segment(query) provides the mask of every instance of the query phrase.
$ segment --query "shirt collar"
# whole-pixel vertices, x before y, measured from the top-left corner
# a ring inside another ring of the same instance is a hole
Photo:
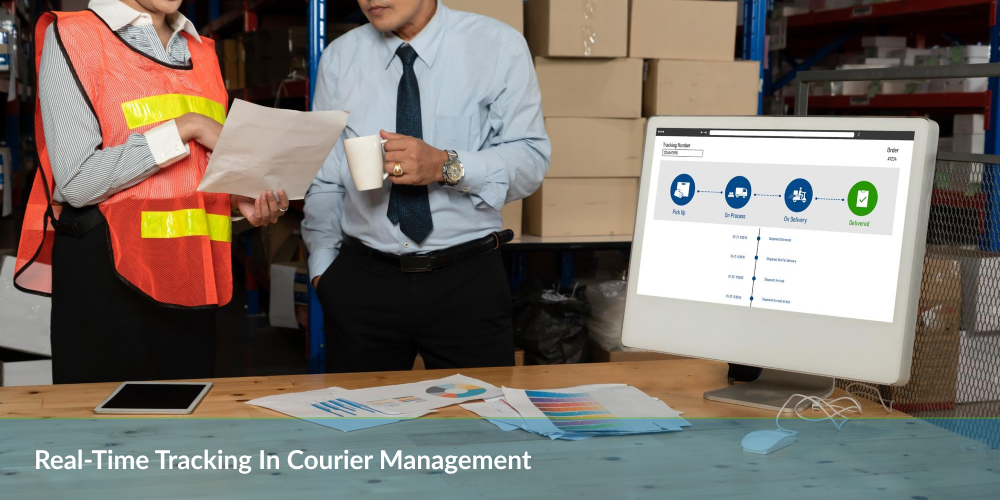
[[[90,0],[88,7],[104,20],[112,30],[116,31],[126,26],[148,24],[151,20],[148,15],[136,11],[119,0]],[[187,33],[200,43],[201,38],[192,22],[179,12],[171,16],[167,20],[175,35],[182,30]]]
[[[445,30],[444,29],[449,10],[440,2],[438,2],[437,9],[433,17],[420,33],[408,42],[403,41],[392,32],[382,33],[385,50],[384,55],[384,67],[388,68],[392,61],[398,48],[405,43],[413,47],[419,58],[425,62],[428,67],[432,67]]]

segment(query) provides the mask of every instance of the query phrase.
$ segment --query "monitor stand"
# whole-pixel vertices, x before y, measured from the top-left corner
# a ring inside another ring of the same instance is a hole
[[[834,392],[834,378],[810,375],[771,369],[763,369],[761,374],[756,381],[737,384],[704,393],[704,398],[708,400],[728,403],[775,411],[779,411],[792,395],[797,394],[827,398]],[[793,407],[786,407],[785,412],[793,412]]]

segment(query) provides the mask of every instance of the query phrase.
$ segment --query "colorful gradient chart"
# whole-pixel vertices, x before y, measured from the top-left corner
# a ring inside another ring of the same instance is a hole
[[[555,426],[566,432],[590,432],[617,431],[627,427],[626,423],[619,419],[588,393],[565,393],[538,391],[524,391],[532,404],[546,415]]]
[[[438,397],[455,398],[467,398],[476,396],[486,392],[485,388],[469,384],[443,384],[441,385],[429,387],[426,391],[427,393]]]

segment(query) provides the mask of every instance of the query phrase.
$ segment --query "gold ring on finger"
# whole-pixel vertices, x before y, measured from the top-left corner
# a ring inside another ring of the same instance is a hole
[[[396,162],[392,171],[392,175],[397,176],[402,176],[403,174],[403,170],[401,164],[402,163]]]

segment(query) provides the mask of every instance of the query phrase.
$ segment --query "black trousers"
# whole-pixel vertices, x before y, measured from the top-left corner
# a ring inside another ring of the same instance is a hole
[[[403,273],[399,267],[375,261],[345,248],[322,277],[317,292],[324,311],[328,372],[353,372],[410,370],[418,352],[428,369],[503,366],[513,366],[513,338],[509,287],[500,251],[491,251],[431,272],[419,273]]]
[[[57,235],[53,247],[53,276],[51,334],[54,384],[95,382],[156,380],[190,378],[209,378],[214,375],[216,344],[216,309],[195,310],[164,307],[137,292],[118,277],[113,267],[106,223],[79,237]],[[67,205],[63,210],[60,220],[67,222],[94,208],[74,209]]]

